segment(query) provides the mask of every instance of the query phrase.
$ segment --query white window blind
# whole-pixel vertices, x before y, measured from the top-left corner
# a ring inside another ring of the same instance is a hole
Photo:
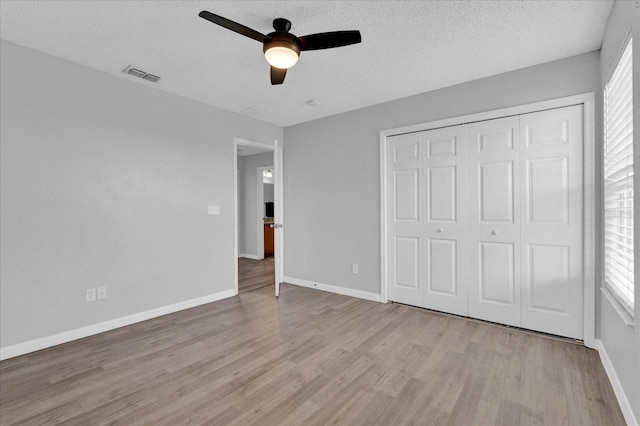
[[[604,232],[605,284],[614,294],[628,311],[633,316],[634,304],[634,223],[635,213],[633,199],[633,178],[634,174],[633,153],[632,69],[632,42],[630,38],[611,77],[605,86],[604,99],[605,130],[604,163]]]

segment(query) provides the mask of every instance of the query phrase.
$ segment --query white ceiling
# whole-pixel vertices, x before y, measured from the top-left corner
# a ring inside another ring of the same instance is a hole
[[[0,1],[0,38],[133,81],[282,126],[287,126],[484,77],[599,49],[613,1],[540,1],[148,1]],[[298,63],[289,71],[283,86],[270,86],[268,67],[260,43],[213,24],[197,16],[201,10],[207,10],[265,33],[272,32],[271,21],[277,17],[288,18],[293,24],[291,32],[299,36],[318,32],[359,29],[363,43],[336,49],[303,52]],[[162,78],[157,84],[121,73],[128,64]],[[311,100],[319,101],[319,106],[308,105]]]

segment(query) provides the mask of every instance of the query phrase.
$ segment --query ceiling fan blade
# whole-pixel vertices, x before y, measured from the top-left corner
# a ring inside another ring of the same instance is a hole
[[[212,13],[207,11],[201,11],[198,16],[211,22],[221,26],[235,32],[258,41],[264,43],[267,37],[257,31],[228,19]]]
[[[278,85],[282,84],[284,80],[286,75],[287,69],[281,69],[271,66],[270,76],[271,78],[271,84],[274,85]]]
[[[349,31],[339,31],[313,34],[300,37],[301,51],[316,50],[339,47],[359,43],[361,42],[361,33],[357,30],[351,30]]]

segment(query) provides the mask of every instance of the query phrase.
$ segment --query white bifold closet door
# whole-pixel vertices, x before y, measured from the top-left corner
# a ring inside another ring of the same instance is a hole
[[[425,182],[423,194],[425,203],[424,231],[424,280],[425,284],[424,307],[466,316],[468,312],[467,295],[467,286],[464,275],[467,239],[466,232],[468,217],[466,186],[467,177],[466,166],[466,126],[454,126],[425,132],[425,144],[423,165]]]
[[[519,151],[519,116],[469,124],[468,132],[468,165],[469,175],[470,231],[468,235],[471,247],[467,264],[470,270],[469,279],[469,316],[490,321],[517,326],[521,326],[520,271],[520,214],[519,185],[520,174]]]
[[[389,300],[575,338],[582,338],[583,321],[582,232],[582,105],[395,136],[387,138],[387,210],[388,296]]]
[[[522,311],[522,327],[578,339],[583,339],[584,304],[583,249],[583,106],[570,107],[520,116],[521,172],[520,188],[522,209],[521,213]]]
[[[423,255],[424,237],[424,171],[423,162],[426,136],[424,132],[416,132],[393,137],[391,142],[387,146],[388,171],[387,188],[389,200],[387,216],[388,244],[389,298],[394,301],[424,307],[424,285],[423,281],[424,267]]]
[[[465,230],[467,219],[465,184],[466,176],[465,151],[466,130],[463,125],[440,129],[406,134],[392,137],[387,147],[387,156],[389,160],[388,179],[388,222],[389,286],[389,298],[394,301],[467,316],[467,286],[463,279]]]

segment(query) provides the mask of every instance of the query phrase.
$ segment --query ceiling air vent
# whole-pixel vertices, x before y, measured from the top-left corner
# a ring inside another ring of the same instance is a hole
[[[122,71],[124,72],[131,75],[150,81],[155,83],[156,82],[160,80],[160,77],[147,73],[144,71],[128,66]]]
[[[159,81],[160,77],[150,74],[146,74],[143,78],[146,80],[148,80],[155,83],[155,82]]]

